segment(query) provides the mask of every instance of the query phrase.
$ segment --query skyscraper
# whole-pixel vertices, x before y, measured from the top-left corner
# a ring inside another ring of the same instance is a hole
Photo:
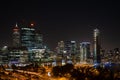
[[[33,24],[30,26],[23,26],[21,29],[21,46],[27,47],[28,51],[28,58],[29,60],[27,61],[31,61],[29,62],[33,61],[34,56],[33,53],[32,49],[36,48],[35,47],[35,29]]]
[[[66,54],[67,52],[67,56],[70,56],[71,54],[71,41],[65,41],[64,43]]]
[[[80,62],[82,63],[86,63],[87,61],[90,57],[90,42],[84,42],[80,43]]]
[[[77,51],[77,46],[76,41],[65,41],[64,46],[65,46],[65,50],[68,56],[74,55]]]
[[[20,30],[16,22],[16,25],[13,29],[13,47],[19,47],[20,45]]]
[[[24,63],[29,61],[32,62],[36,61],[40,61],[43,53],[46,53],[44,52],[48,50],[45,50],[45,49],[43,45],[43,38],[41,33],[39,32],[41,31],[36,31],[35,27],[33,23],[32,22],[30,26],[27,24],[20,24],[20,28],[19,29],[17,23],[16,25],[13,29],[13,47],[10,47],[9,50],[10,63]]]
[[[94,52],[93,53],[94,63],[100,63],[101,62],[100,49],[101,48],[100,43],[100,33],[98,29],[94,29]]]
[[[64,41],[59,41],[61,42],[58,42],[57,50],[57,54],[63,55],[64,49]]]
[[[65,50],[64,49],[64,41],[59,41],[57,47],[56,46],[56,51],[57,55],[56,53],[57,58],[55,59],[57,63],[58,64],[62,64],[62,60],[64,59]]]
[[[30,62],[39,61],[40,61],[41,55],[41,54],[46,51],[43,50],[46,50],[42,48],[44,48],[43,43],[43,38],[41,34],[39,32],[41,31],[36,31],[34,24],[32,24],[29,26],[28,27],[23,25],[23,27],[21,29],[21,45],[25,47],[27,47],[28,51],[28,57],[30,58],[28,58]]]
[[[75,55],[77,52],[77,46],[76,41],[71,41],[71,54]]]
[[[21,45],[27,47],[29,49],[31,49],[35,47],[35,29],[32,27],[24,27],[26,28],[21,28]]]
[[[35,35],[35,47],[41,49],[43,48],[43,38],[42,34],[41,34],[37,32]]]

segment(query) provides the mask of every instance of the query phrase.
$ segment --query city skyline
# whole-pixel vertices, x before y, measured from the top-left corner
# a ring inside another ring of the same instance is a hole
[[[0,23],[1,28],[0,33],[1,31],[0,38],[1,36],[0,45],[2,46],[7,45],[11,45],[12,38],[11,40],[12,32],[12,31],[17,21],[19,27],[19,23],[23,20],[27,22],[35,22],[38,29],[40,29],[40,30],[43,35],[43,39],[46,44],[51,48],[53,49],[57,46],[57,42],[61,41],[62,40],[64,41],[69,40],[73,40],[79,42],[79,43],[85,41],[93,42],[93,29],[98,28],[100,31],[101,36],[102,40],[101,44],[103,48],[112,49],[117,47],[120,48],[119,27],[120,26],[119,21],[120,16],[119,15],[119,4],[114,2],[112,0],[108,2],[107,1],[101,2],[103,1],[93,2],[88,1],[86,2],[42,2],[38,1],[31,3],[33,2],[26,2],[20,1],[22,2],[17,1],[13,1],[8,4],[8,2],[6,8],[2,3],[1,8],[2,11],[0,16],[1,18],[1,25]],[[20,4],[22,3],[23,5]]]

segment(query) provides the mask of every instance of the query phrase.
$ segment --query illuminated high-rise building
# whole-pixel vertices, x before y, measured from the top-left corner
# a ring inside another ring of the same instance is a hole
[[[29,49],[33,49],[35,46],[35,28],[32,26],[28,27],[21,28],[21,45],[27,47]]]
[[[71,50],[70,57],[72,62],[75,63],[76,63],[76,58],[77,50],[77,46],[76,41],[71,41]]]
[[[75,54],[77,49],[76,41],[65,41],[65,43],[64,44],[66,53],[69,55]]]
[[[58,54],[62,55],[64,52],[64,41],[60,41],[59,43],[58,41],[57,52]]]
[[[71,54],[71,41],[65,41],[64,45],[65,47],[65,49],[67,56]]]
[[[80,62],[82,63],[86,63],[87,61],[90,57],[90,42],[84,42],[80,43]]]
[[[75,55],[77,52],[77,46],[76,41],[71,41],[71,55]]]
[[[65,52],[64,56],[66,59],[66,61],[71,60],[74,64],[75,60],[75,56],[77,53],[77,46],[76,41],[65,41],[64,45],[65,47],[64,52]]]
[[[21,64],[28,63],[28,52],[26,47],[8,47],[9,53],[9,58],[8,56],[9,60],[9,63],[12,64]]]
[[[43,38],[42,34],[41,34],[37,32],[35,35],[35,47],[41,49],[43,48]]]
[[[34,56],[33,53],[32,49],[36,48],[35,47],[35,29],[33,24],[30,25],[32,26],[24,27],[24,25],[21,29],[21,44],[23,47],[27,47],[28,51],[28,58],[30,62],[33,61]]]
[[[16,25],[13,29],[13,36],[12,34],[13,38],[13,47],[19,47],[20,45],[20,30],[16,22]]]
[[[27,47],[28,51],[29,62],[30,61],[37,61],[41,60],[37,58],[40,58],[41,56],[40,57],[36,57],[36,55],[41,55],[41,50],[45,50],[42,48],[44,48],[43,43],[43,38],[42,33],[41,35],[39,31],[36,31],[34,24],[29,25],[31,26],[26,27],[22,27],[21,30],[21,45]]]
[[[94,29],[94,49],[93,56],[94,60],[93,58],[94,63],[100,63],[101,62],[100,49],[101,48],[100,43],[100,33],[98,29]]]

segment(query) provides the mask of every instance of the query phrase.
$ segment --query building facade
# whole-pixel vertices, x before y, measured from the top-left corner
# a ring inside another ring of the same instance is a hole
[[[12,34],[13,40],[13,47],[20,47],[20,30],[17,24],[16,25],[13,29],[13,36]]]
[[[31,27],[27,27],[25,28],[21,28],[21,46],[24,46],[28,48],[29,49],[33,49],[35,46],[35,29]]]
[[[80,63],[87,63],[89,59],[91,54],[90,53],[90,42],[84,42],[80,43]]]
[[[12,64],[24,64],[28,63],[28,51],[26,47],[10,47],[8,48],[9,52],[9,63]]]
[[[101,58],[100,51],[101,47],[100,40],[100,31],[98,29],[94,29],[94,48],[93,55],[94,61],[93,59],[94,63],[101,63]]]

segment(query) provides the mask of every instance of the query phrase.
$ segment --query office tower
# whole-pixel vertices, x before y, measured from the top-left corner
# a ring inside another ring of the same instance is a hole
[[[59,43],[58,41],[57,52],[57,53],[63,55],[64,51],[64,41],[60,41]]]
[[[81,43],[80,44],[80,62],[82,63],[86,63],[90,57],[90,42],[83,42]]]
[[[43,60],[45,56],[45,52],[46,52],[48,51],[44,48],[43,43],[43,37],[41,33],[37,31],[36,30],[35,37],[35,46],[33,50],[32,48],[32,58],[31,58],[33,62],[38,62],[38,63],[42,61],[45,61]]]
[[[69,55],[75,54],[77,52],[77,48],[76,41],[65,41],[64,45],[66,53]]]
[[[35,35],[35,47],[41,49],[43,48],[43,38],[42,34],[41,34],[37,32]]]
[[[29,59],[30,62],[34,62],[37,61],[38,62],[42,60],[39,58],[42,58],[41,55],[44,54],[42,53],[46,51],[47,53],[47,49],[44,47],[43,42],[43,37],[41,33],[38,31],[40,30],[36,31],[34,24],[29,25],[31,26],[25,27],[23,26],[21,29],[21,45],[27,47],[28,51],[28,55]]]
[[[70,57],[72,62],[75,63],[76,63],[76,62],[77,56],[76,58],[77,50],[77,46],[76,41],[71,41],[71,50]]]
[[[45,56],[45,49],[32,49],[32,53],[33,51],[32,55],[33,53],[31,60],[33,62],[40,62],[45,60],[43,60]],[[47,57],[47,59],[48,59],[48,58]]]
[[[13,29],[13,36],[12,34],[13,38],[13,47],[19,47],[20,45],[20,30],[16,22],[16,25]]]
[[[57,47],[56,46],[56,51],[57,55],[56,53],[56,60],[55,58],[57,65],[61,65],[63,63],[64,59],[64,54],[66,53],[64,49],[64,41],[59,41]]]
[[[57,43],[59,44],[58,45],[56,49],[57,50],[57,54],[58,56],[56,57],[61,56],[62,57],[62,61],[66,63],[67,62],[72,61],[70,60],[75,61],[75,56],[77,52],[77,48],[76,41],[61,41]]]
[[[65,44],[65,49],[67,56],[71,55],[71,41],[65,41],[64,46]]]
[[[100,33],[98,29],[94,29],[94,52],[93,53],[94,63],[100,63],[101,62],[100,49],[101,48],[100,43]]]
[[[32,62],[34,58],[34,55],[32,49],[36,48],[35,47],[35,29],[33,24],[32,24],[29,26],[25,25],[21,25],[23,26],[21,29],[21,46],[26,47],[28,50],[28,58],[30,62]]]
[[[34,26],[29,26],[31,27],[25,27],[21,28],[21,45],[27,47],[29,50],[34,48],[35,46],[35,30]]]
[[[8,46],[4,46],[4,47],[0,49],[0,64],[4,65],[2,64],[8,64],[9,63],[9,59],[8,56],[9,58],[8,54],[9,56],[8,51]]]
[[[71,41],[71,55],[75,55],[77,52],[77,46],[76,41]]]
[[[66,59],[66,61],[70,60],[71,61],[74,63],[76,62],[76,57],[75,57],[77,53],[77,48],[76,41],[65,41],[64,45],[65,47],[64,48],[64,52],[65,52],[64,56]]]
[[[9,53],[9,58],[8,56],[9,60],[9,63],[12,64],[24,64],[28,63],[28,51],[26,47],[8,47]]]

